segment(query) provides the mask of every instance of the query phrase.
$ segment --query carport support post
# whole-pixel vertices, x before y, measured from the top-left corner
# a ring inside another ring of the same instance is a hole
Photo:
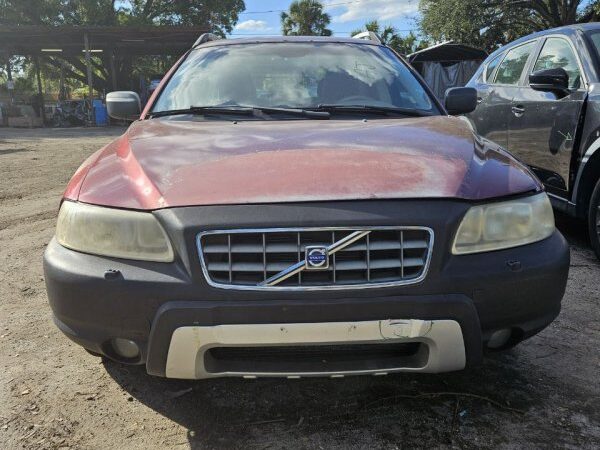
[[[112,86],[113,91],[117,91],[117,75],[116,71],[115,54],[115,49],[111,49],[110,54],[110,63]]]
[[[7,57],[6,68],[7,74],[7,78],[8,82],[12,82],[13,80],[12,76],[11,57],[10,53]],[[12,89],[7,90],[9,91],[10,105],[12,106],[14,102],[14,90]]]
[[[38,91],[38,101],[40,109],[39,113],[42,120],[44,126],[46,121],[45,112],[45,104],[42,86],[39,61],[39,58],[36,54],[34,57],[34,62],[36,74]]]
[[[95,118],[93,102],[93,83],[92,72],[91,57],[89,43],[89,37],[87,32],[84,33],[84,38],[85,56],[87,72],[88,90],[89,88],[88,97],[90,103],[91,111],[91,117],[92,125],[95,125]]]

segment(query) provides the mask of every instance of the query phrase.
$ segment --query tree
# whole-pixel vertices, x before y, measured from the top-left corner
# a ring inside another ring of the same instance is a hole
[[[0,25],[31,25],[54,26],[66,25],[75,26],[113,26],[122,25],[153,26],[164,25],[203,26],[222,36],[232,31],[240,13],[245,7],[244,0],[193,0],[185,1],[157,0],[0,0]],[[137,75],[136,70],[141,68],[171,65],[172,57],[152,58],[138,58],[134,61],[125,57],[119,57],[115,60],[118,84],[122,87],[128,87],[131,79]],[[86,68],[83,55],[44,55],[41,64],[62,70],[66,78],[86,83]],[[94,87],[100,90],[109,90],[111,85],[108,67],[110,67],[109,54],[101,53],[92,57]]]
[[[389,25],[382,27],[376,19],[365,23],[364,29],[355,30],[351,34],[354,35],[363,31],[370,31],[376,33],[381,38],[382,43],[402,54],[406,55],[428,46],[428,42],[420,40],[412,31],[405,37],[402,37],[393,26]]]
[[[420,0],[419,8],[421,13],[420,28],[425,35],[436,41],[451,40],[485,49],[489,51],[529,33],[563,25],[593,21],[599,18],[599,0]]]
[[[70,25],[80,26],[87,25],[161,25],[204,26],[221,35],[231,32],[238,19],[238,14],[246,8],[243,0],[195,0],[183,1],[161,0],[0,0],[0,24],[13,25],[45,25],[49,26]]]
[[[295,0],[290,4],[289,11],[281,13],[282,32],[284,35],[313,36],[330,36],[333,32],[327,28],[330,22],[330,16],[323,12],[323,6],[318,0]]]

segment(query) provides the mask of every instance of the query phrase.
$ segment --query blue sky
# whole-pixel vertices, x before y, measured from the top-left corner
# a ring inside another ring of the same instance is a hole
[[[334,35],[347,36],[354,30],[363,26],[366,21],[376,19],[385,25],[391,24],[403,34],[407,34],[411,30],[418,31],[415,20],[418,10],[418,0],[323,0],[325,10],[332,18],[329,28],[334,31]],[[231,33],[234,37],[246,35],[281,35],[280,10],[286,10],[292,0],[245,0],[246,10],[240,16],[236,29]]]

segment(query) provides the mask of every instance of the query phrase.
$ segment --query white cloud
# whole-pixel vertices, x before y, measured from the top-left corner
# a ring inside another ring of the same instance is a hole
[[[267,31],[271,29],[265,21],[261,20],[257,20],[251,19],[252,20],[247,20],[239,23],[235,26],[235,30],[250,31]]]
[[[327,10],[333,15],[333,22],[343,23],[358,20],[365,20],[376,19],[382,21],[400,18],[401,17],[415,15],[418,11],[418,0],[361,0],[339,6],[340,0],[329,0],[325,5]]]

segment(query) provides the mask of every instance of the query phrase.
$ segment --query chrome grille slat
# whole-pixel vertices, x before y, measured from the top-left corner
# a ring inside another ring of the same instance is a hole
[[[263,248],[262,244],[231,244],[231,253],[257,253],[262,252]],[[298,249],[297,244],[266,244],[266,253],[295,253]],[[400,242],[377,242],[371,246],[371,251],[384,250],[400,249]],[[220,245],[209,245],[204,248],[204,254],[229,252],[227,245]],[[427,249],[427,241],[410,242],[410,248],[420,249],[418,248]],[[346,249],[356,251],[366,251],[366,244],[353,244]],[[319,242],[311,243],[308,245],[320,245],[327,246],[332,242]],[[302,244],[300,247],[301,252],[304,252],[306,245]]]
[[[372,270],[389,268],[400,268],[404,267],[406,268],[419,267],[423,266],[424,261],[420,258],[407,258],[402,261],[394,259],[386,259],[376,260],[370,263],[370,265],[365,261],[357,261],[337,262],[337,271],[346,270],[366,270],[370,267]]]
[[[231,235],[228,235],[228,262],[229,280],[230,285],[233,281],[232,262],[231,242]]]
[[[367,273],[367,281],[370,282],[371,278],[370,253],[371,249],[370,242],[370,235],[366,235],[366,253]]]
[[[197,241],[203,271],[210,285],[221,288],[270,290],[277,289],[293,290],[298,289],[354,289],[358,287],[377,287],[418,283],[424,279],[430,262],[433,245],[433,231],[425,227],[382,226],[378,227],[332,228],[293,228],[211,231],[199,233]],[[323,246],[329,248],[330,268],[323,270],[309,270],[304,267],[305,250],[306,246]]]
[[[261,262],[252,263],[246,262],[233,262],[230,266],[225,263],[208,263],[208,270],[211,271],[225,272],[230,270],[230,267],[233,273],[238,272],[255,272],[264,275],[265,265]],[[266,263],[266,272],[278,272],[285,269],[291,265],[290,263]]]
[[[266,234],[262,232],[262,243],[263,263],[263,281],[266,281],[267,277],[267,270],[266,249]]]
[[[301,237],[301,233],[297,231],[297,260],[300,261],[301,259],[302,250]],[[301,271],[298,275],[298,284],[302,286],[302,274]]]
[[[336,254],[334,253],[332,257],[333,261],[332,272],[333,282],[335,285],[336,281]],[[332,244],[336,242],[335,235],[335,231],[332,231]]]
[[[404,255],[404,246],[403,231],[400,231],[400,258],[401,276],[403,279],[404,275],[405,266]]]
[[[370,251],[387,250],[400,250],[401,246],[401,243],[397,241],[377,241],[369,243],[369,247]],[[411,241],[406,243],[404,249],[427,249],[428,247],[427,241],[423,240],[421,241],[417,240],[415,241]],[[352,245],[347,248],[348,250],[357,251],[366,251],[368,246],[364,243],[358,243]]]

